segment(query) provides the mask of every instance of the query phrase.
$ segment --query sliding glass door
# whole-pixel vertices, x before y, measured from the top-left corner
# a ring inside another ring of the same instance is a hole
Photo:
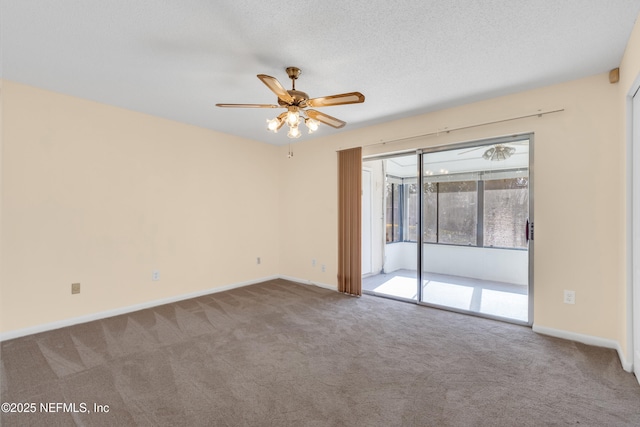
[[[530,213],[529,137],[506,140],[495,140],[488,144],[422,153],[421,173],[422,179],[422,238],[420,302],[441,307],[493,317],[505,318],[518,322],[529,323],[529,244],[527,240],[527,226]]]
[[[532,221],[531,178],[531,135],[526,135],[414,152],[365,160],[365,168],[371,177],[370,193],[363,196],[371,213],[369,224],[371,238],[367,240],[371,257],[371,269],[363,279],[363,290],[367,293],[522,323],[530,323],[531,303],[531,245],[527,228]]]

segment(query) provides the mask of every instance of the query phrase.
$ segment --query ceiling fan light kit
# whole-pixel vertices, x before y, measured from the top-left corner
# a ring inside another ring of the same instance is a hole
[[[343,128],[347,123],[336,118],[312,109],[306,109],[310,107],[322,107],[360,103],[364,102],[365,96],[359,92],[353,92],[310,99],[308,95],[304,92],[295,89],[295,82],[301,73],[300,69],[296,67],[286,67],[287,76],[292,80],[292,90],[287,90],[273,77],[263,74],[256,75],[278,98],[278,105],[272,104],[215,104],[219,107],[230,108],[275,108],[284,107],[288,110],[272,119],[267,119],[267,130],[275,133],[286,124],[289,128],[287,136],[294,139],[302,136],[299,126],[302,121],[310,134],[318,130],[320,122],[335,128]]]
[[[483,157],[484,159],[492,161],[498,161],[505,160],[511,157],[515,153],[516,149],[513,147],[506,146],[499,144],[490,148],[484,152]]]

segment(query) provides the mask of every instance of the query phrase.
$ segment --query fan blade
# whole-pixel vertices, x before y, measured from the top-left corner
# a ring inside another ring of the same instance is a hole
[[[343,128],[347,123],[343,121],[315,110],[305,110],[306,115],[313,119],[328,125],[335,128]]]
[[[364,95],[359,92],[350,92],[352,93],[347,93],[329,96],[310,99],[306,102],[306,105],[312,107],[324,107],[328,106],[349,104],[360,103],[364,102],[365,98]]]
[[[280,83],[276,78],[267,75],[261,74],[256,75],[270,90],[276,94],[279,99],[288,104],[293,104],[294,100],[284,87]]]
[[[272,104],[227,104],[220,103],[216,104],[217,107],[232,108],[281,108],[281,106]]]

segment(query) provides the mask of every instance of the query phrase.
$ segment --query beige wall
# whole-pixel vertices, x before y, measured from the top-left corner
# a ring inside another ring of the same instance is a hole
[[[619,268],[625,229],[619,220],[624,204],[618,170],[624,149],[617,120],[621,111],[617,98],[618,86],[609,84],[607,73],[572,82],[494,99],[340,134],[334,137],[313,140],[292,146],[295,154],[293,159],[279,158],[284,171],[283,208],[290,223],[282,237],[282,274],[336,285],[336,150],[362,144],[366,154],[433,146],[527,132],[535,132],[534,180],[535,220],[536,224],[534,321],[537,325],[619,341],[623,339],[618,311],[620,302],[624,298],[623,273]],[[403,143],[374,145],[381,141],[428,133],[441,129],[480,123],[556,108],[565,108],[564,112],[426,137]],[[563,304],[563,289],[576,290],[577,305]],[[310,265],[312,256],[322,257],[328,264],[325,274]]]
[[[620,87],[622,96],[626,96],[634,80],[637,79],[640,72],[640,14],[636,23],[625,50],[624,56],[620,66]]]
[[[2,252],[0,302],[0,331],[5,332],[276,275],[279,271],[278,188],[277,150],[272,146],[96,103],[4,81],[2,88]],[[81,282],[82,292],[78,295],[70,295],[71,282]],[[160,282],[150,280],[153,269],[160,270]],[[261,266],[255,262],[258,256],[262,258]]]

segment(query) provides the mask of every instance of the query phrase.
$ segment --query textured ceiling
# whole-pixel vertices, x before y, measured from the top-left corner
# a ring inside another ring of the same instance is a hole
[[[347,130],[461,104],[605,72],[618,66],[640,8],[639,0],[391,0],[263,1],[243,0],[0,0],[0,32],[2,78],[281,146],[290,142],[283,131],[275,135],[267,132],[265,120],[280,110],[216,108],[215,103],[275,103],[275,97],[255,76],[261,73],[276,77],[287,88],[291,88],[284,69],[295,65],[303,70],[295,87],[315,97],[353,91],[365,93],[366,103],[325,108],[321,111],[347,121]],[[310,136],[305,133],[298,141],[339,132],[323,125],[320,131]]]

